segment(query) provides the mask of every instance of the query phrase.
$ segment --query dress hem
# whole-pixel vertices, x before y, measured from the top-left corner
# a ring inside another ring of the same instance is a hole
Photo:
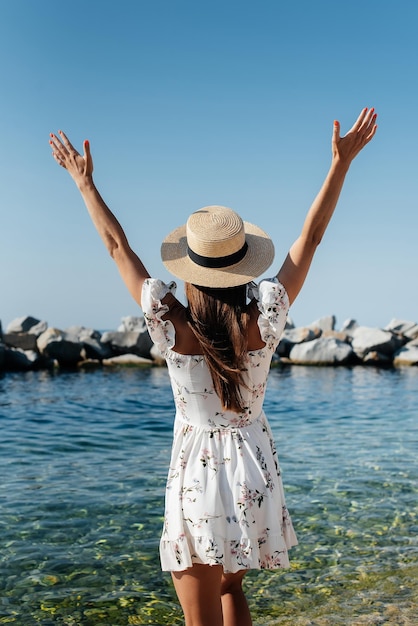
[[[234,573],[241,570],[285,569],[290,567],[288,551],[298,543],[293,527],[289,526],[282,534],[276,534],[267,536],[263,536],[258,539],[243,538],[230,540],[205,536],[194,537],[192,542],[184,535],[177,540],[160,539],[160,555],[162,571],[183,571],[190,568],[195,564],[202,564],[211,566],[221,565],[225,573]]]

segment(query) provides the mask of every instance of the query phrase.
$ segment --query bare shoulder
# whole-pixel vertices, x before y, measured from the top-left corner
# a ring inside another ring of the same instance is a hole
[[[249,317],[248,324],[248,350],[257,350],[261,349],[265,346],[265,342],[261,339],[260,332],[258,324],[258,320],[260,313],[258,307],[257,300],[253,298],[249,304],[247,309]]]
[[[168,292],[161,301],[163,305],[167,306],[168,310],[162,317],[163,320],[168,320],[172,322],[176,327],[183,323],[187,323],[187,319],[186,308],[171,292]]]
[[[162,302],[168,306],[169,310],[163,317],[163,319],[171,321],[175,329],[175,340],[174,351],[183,354],[201,354],[201,349],[199,344],[188,323],[187,309],[173,294],[169,293],[164,298]]]

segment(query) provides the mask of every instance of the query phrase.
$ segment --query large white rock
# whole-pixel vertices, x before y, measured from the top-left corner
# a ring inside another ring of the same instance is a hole
[[[403,335],[407,338],[412,340],[418,338],[418,323],[411,321],[399,320],[395,318],[391,320],[385,328],[387,330]]]
[[[345,321],[341,327],[341,331],[346,333],[347,335],[352,336],[353,333],[355,329],[359,327],[359,325],[355,319],[350,318],[346,320]]]
[[[413,340],[418,339],[418,324],[414,324],[416,325],[414,326],[403,333],[405,337],[411,340]]]
[[[100,332],[96,330],[82,326],[73,326],[66,328],[64,332],[65,332],[68,339],[76,342],[80,341],[81,342],[85,340],[86,338],[100,340],[101,336]]]
[[[10,322],[6,330],[7,333],[30,333],[38,336],[44,332],[48,327],[47,321],[41,321],[31,316],[22,316],[24,317],[17,318]]]
[[[336,319],[337,318],[333,315],[327,316],[320,318],[308,325],[308,328],[316,329],[317,328],[323,331],[330,331],[335,329]]]
[[[418,339],[409,342],[395,353],[393,362],[395,366],[403,366],[418,365]]]
[[[317,328],[299,327],[298,328],[288,329],[284,330],[277,348],[276,351],[279,356],[287,357],[295,344],[311,341],[319,337],[321,333],[320,329]]]
[[[150,358],[150,351],[153,344],[148,332],[141,332],[137,331],[123,332],[115,331],[117,332],[105,332],[101,337],[101,343],[109,345],[115,355],[122,354],[134,354],[146,358]]]
[[[135,354],[124,354],[105,359],[103,361],[103,365],[107,366],[118,365],[131,366],[152,365],[154,361],[139,356]]]
[[[338,339],[346,343],[350,343],[351,339],[350,335],[347,333],[343,331],[331,330],[333,331],[324,331],[322,332],[321,337],[326,338],[331,338]]]
[[[81,357],[82,344],[71,340],[64,331],[53,328],[49,328],[38,337],[37,342],[38,349],[41,354],[49,358],[57,360],[61,366],[72,366],[81,360],[82,356]]]
[[[143,317],[127,316],[121,318],[121,323],[116,331],[123,332],[132,332],[130,331],[144,332],[146,329],[145,321]]]
[[[113,356],[113,352],[111,347],[109,344],[101,342],[101,333],[94,329],[81,326],[73,326],[65,329],[65,338],[68,340],[82,345],[82,355],[85,359],[100,360]]]
[[[354,356],[353,350],[350,345],[335,338],[325,338],[321,337],[311,341],[295,345],[290,352],[289,357],[292,363],[308,365],[340,365],[345,364],[351,360]]]
[[[368,352],[378,352],[384,355],[393,355],[395,351],[403,345],[404,341],[392,333],[392,332],[370,327],[360,326],[353,331],[352,340],[352,347],[355,352],[360,358],[364,358]]]
[[[107,358],[109,358],[114,354],[111,348],[108,344],[104,344],[95,338],[85,337],[81,342],[83,347],[82,351],[84,352],[87,359],[100,360]]]

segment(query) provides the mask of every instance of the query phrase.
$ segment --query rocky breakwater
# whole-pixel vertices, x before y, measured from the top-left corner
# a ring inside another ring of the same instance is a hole
[[[0,371],[22,371],[35,369],[64,368],[71,368],[83,366],[142,365],[160,364],[163,362],[148,333],[143,318],[131,317],[123,318],[120,327],[115,331],[103,332],[83,327],[75,326],[62,330],[48,326],[47,322],[28,316],[13,320],[7,327],[5,332],[0,331]]]
[[[28,316],[13,320],[3,333],[0,325],[0,371],[23,371],[37,369],[127,365],[162,365],[164,361],[151,340],[142,317],[124,317],[117,331],[100,332],[96,330],[77,326],[62,330],[48,326],[47,322]],[[374,365],[380,367],[418,366],[418,323],[393,319],[384,329],[361,326],[354,320],[347,320],[340,330],[336,330],[336,316],[329,316],[320,319],[305,327],[296,327],[289,319],[276,353],[276,362],[293,365],[339,366],[344,365]]]
[[[418,323],[393,319],[384,329],[362,326],[352,319],[346,321],[340,330],[335,330],[336,320],[335,316],[329,316],[320,319],[305,327],[296,328],[291,321],[288,321],[276,353],[282,362],[299,365],[346,365],[369,364],[381,367],[390,367],[418,365]]]

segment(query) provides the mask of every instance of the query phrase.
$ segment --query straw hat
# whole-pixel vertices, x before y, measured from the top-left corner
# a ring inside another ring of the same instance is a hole
[[[176,229],[167,236],[161,245],[161,254],[164,265],[175,276],[187,282],[200,286],[219,288],[225,288],[246,284],[262,274],[272,263],[274,256],[274,246],[268,235],[258,227],[242,220],[240,216],[231,209],[223,206],[207,206],[197,211],[190,216],[186,224]]]

